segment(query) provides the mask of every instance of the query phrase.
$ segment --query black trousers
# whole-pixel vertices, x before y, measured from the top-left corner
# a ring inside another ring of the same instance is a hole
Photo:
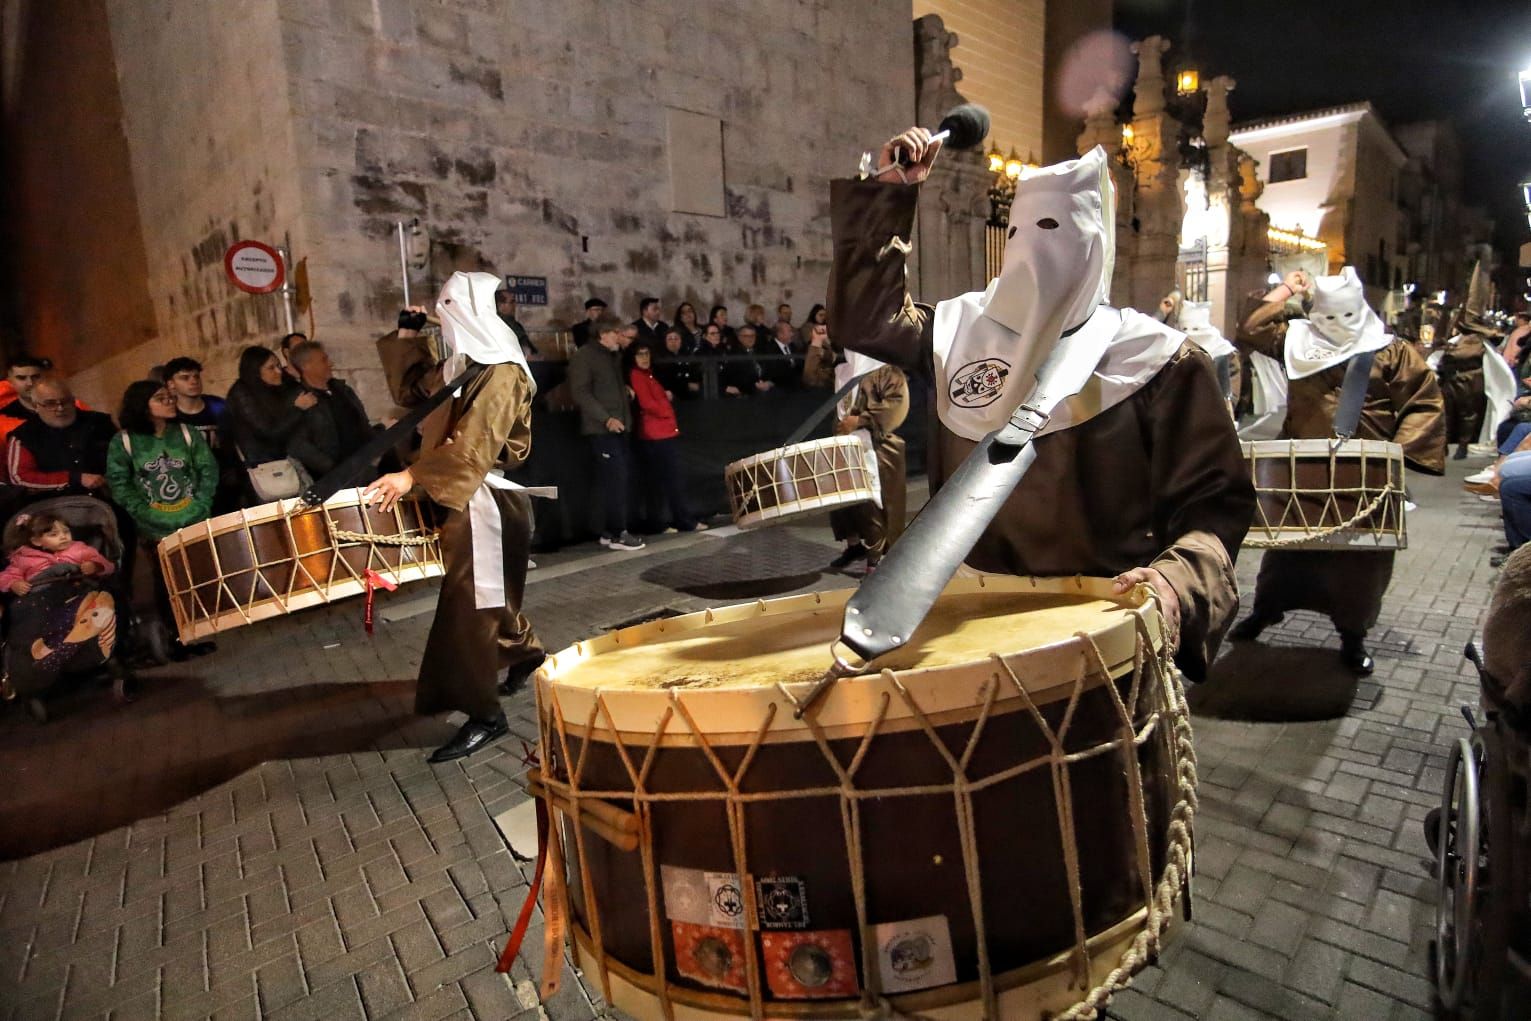
[[[628,494],[632,473],[631,466],[632,454],[628,434],[603,434],[588,436],[591,445],[595,475],[595,485],[600,489],[603,513],[600,529],[603,536],[615,537],[628,529]]]
[[[646,496],[648,521],[654,526],[661,529],[669,525],[683,531],[695,529],[696,521],[687,504],[680,461],[678,439],[672,438],[663,440],[639,440],[639,448],[643,466],[643,486]]]

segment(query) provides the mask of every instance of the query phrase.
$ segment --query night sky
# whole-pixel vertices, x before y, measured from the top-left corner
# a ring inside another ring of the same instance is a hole
[[[1466,201],[1488,208],[1499,224],[1498,245],[1513,263],[1514,248],[1531,236],[1516,183],[1531,175],[1531,127],[1522,116],[1516,72],[1531,65],[1531,0],[1328,0],[1322,3],[1300,0],[1115,0],[1115,27],[1133,39],[1161,33],[1176,45],[1166,56],[1167,69],[1178,58],[1187,39],[1204,78],[1229,73],[1238,83],[1229,100],[1235,122],[1369,100],[1389,125],[1439,117],[1452,120],[1463,142]]]

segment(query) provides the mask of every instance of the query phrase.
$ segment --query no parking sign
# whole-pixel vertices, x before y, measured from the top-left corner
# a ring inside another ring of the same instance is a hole
[[[282,256],[273,248],[260,242],[247,240],[237,242],[229,247],[225,254],[224,263],[227,276],[236,287],[253,294],[263,294],[273,292],[282,286],[285,278],[285,270]]]

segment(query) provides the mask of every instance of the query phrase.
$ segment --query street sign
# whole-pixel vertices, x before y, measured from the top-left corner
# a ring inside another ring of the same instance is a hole
[[[229,247],[225,254],[224,263],[228,279],[238,288],[251,294],[263,294],[273,292],[282,286],[285,275],[283,261],[279,253],[273,248],[259,241],[238,241]]]
[[[547,279],[542,277],[506,275],[505,284],[517,305],[528,306],[548,306]]]

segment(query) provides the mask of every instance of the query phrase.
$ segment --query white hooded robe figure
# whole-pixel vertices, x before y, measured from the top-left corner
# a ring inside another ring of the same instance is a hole
[[[1002,269],[988,287],[929,305],[916,304],[907,292],[906,260],[919,187],[882,180],[834,180],[831,195],[835,260],[828,303],[832,336],[848,338],[847,346],[901,368],[932,386],[938,425],[927,457],[933,490],[987,434],[1029,414],[1022,404],[1043,398],[1052,408],[1032,442],[1037,459],[966,558],[973,570],[1012,574],[1117,576],[1142,569],[1172,590],[1181,614],[1180,663],[1193,676],[1201,677],[1236,605],[1231,563],[1252,514],[1253,494],[1233,427],[1209,358],[1181,334],[1150,316],[1107,304],[1115,254],[1116,210],[1108,157],[1099,147],[1078,159],[1024,173],[1015,187]]]
[[[1279,288],[1246,315],[1235,338],[1236,345],[1261,361],[1256,372],[1282,372],[1285,384],[1280,436],[1287,439],[1332,439],[1349,363],[1358,356],[1373,355],[1354,434],[1357,439],[1398,443],[1408,468],[1438,475],[1444,470],[1443,400],[1434,376],[1415,347],[1392,337],[1366,302],[1361,280],[1349,265],[1339,274],[1314,278],[1313,297],[1303,318],[1288,312],[1286,288]],[[1356,674],[1370,673],[1373,663],[1363,641],[1377,620],[1392,570],[1392,550],[1272,550],[1262,556],[1252,615],[1235,630],[1234,638],[1252,640],[1290,610],[1302,609],[1327,614],[1341,636],[1341,660]]]
[[[446,353],[442,380],[451,381],[472,362],[486,367],[425,421],[419,457],[406,471],[383,477],[368,487],[368,492],[397,496],[416,488],[437,507],[444,572],[437,608],[421,662],[415,707],[423,715],[459,710],[469,718],[453,739],[434,752],[430,761],[442,762],[468,755],[504,735],[507,728],[497,692],[498,674],[504,670],[509,690],[524,682],[545,657],[540,644],[520,610],[530,549],[532,518],[528,495],[504,480],[501,472],[519,467],[531,449],[531,401],[537,390],[515,334],[495,315],[494,293],[500,281],[492,274],[458,272],[446,282],[437,305]]]

